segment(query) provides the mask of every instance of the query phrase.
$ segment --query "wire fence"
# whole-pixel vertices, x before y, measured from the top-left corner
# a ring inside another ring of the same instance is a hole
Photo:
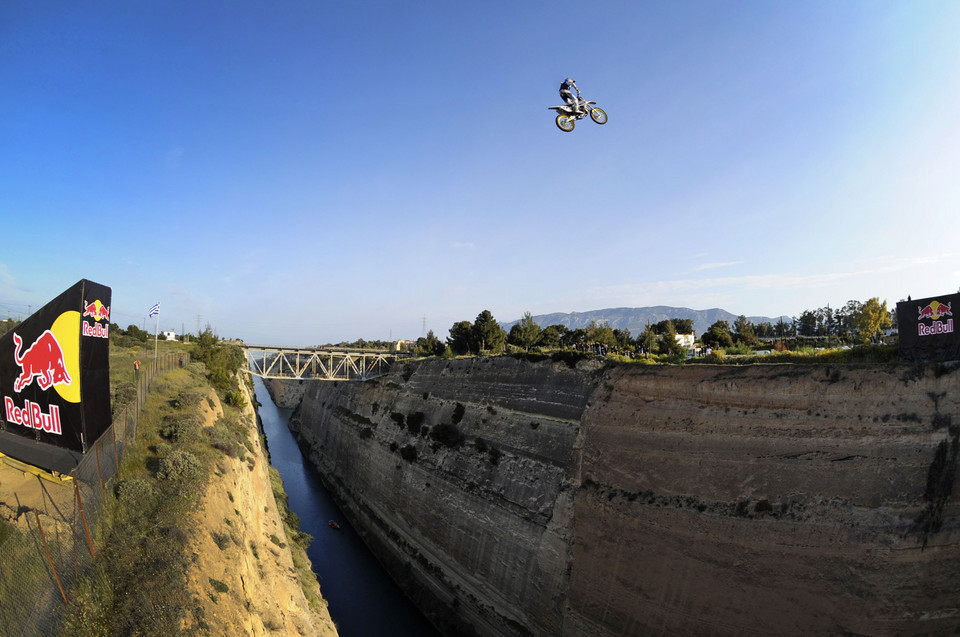
[[[155,377],[190,362],[187,354],[172,353],[159,356],[155,366],[145,366],[138,375],[135,400],[113,415],[112,424],[86,453],[69,478],[58,480],[48,474],[43,477],[23,472],[23,502],[18,494],[9,506],[16,508],[17,523],[15,528],[0,526],[0,637],[53,637],[59,633],[66,610],[81,579],[93,573],[94,558],[106,529],[104,511],[112,480],[117,477],[125,448],[135,443],[140,414]]]

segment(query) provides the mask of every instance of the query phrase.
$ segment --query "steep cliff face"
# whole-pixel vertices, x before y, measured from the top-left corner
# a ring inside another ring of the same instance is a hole
[[[858,369],[818,366],[568,368],[564,364],[503,358],[428,362],[402,367],[376,382],[310,384],[293,424],[311,458],[372,549],[414,600],[449,634],[505,635],[788,634],[944,634],[960,628],[959,602],[960,512],[955,494],[960,409],[959,374],[934,375],[903,367]]]

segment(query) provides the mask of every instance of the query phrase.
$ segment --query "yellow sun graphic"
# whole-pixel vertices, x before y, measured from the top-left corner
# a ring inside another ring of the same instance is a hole
[[[80,366],[79,355],[81,314],[77,311],[69,311],[61,314],[54,322],[50,329],[59,343],[63,355],[64,365],[71,380],[70,384],[57,384],[53,386],[59,395],[65,400],[72,403],[79,403],[81,394],[80,389]]]

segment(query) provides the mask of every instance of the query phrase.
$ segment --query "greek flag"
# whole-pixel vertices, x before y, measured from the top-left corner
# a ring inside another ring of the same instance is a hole
[[[149,315],[150,317],[157,316],[159,315],[160,311],[160,304],[159,302],[150,308]]]

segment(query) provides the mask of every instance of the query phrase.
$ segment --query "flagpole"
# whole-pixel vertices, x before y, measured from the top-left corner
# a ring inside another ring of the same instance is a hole
[[[159,323],[160,303],[157,303],[151,308],[150,313],[151,316],[156,316],[155,337],[155,362],[154,369],[156,373],[158,364],[158,341]]]

